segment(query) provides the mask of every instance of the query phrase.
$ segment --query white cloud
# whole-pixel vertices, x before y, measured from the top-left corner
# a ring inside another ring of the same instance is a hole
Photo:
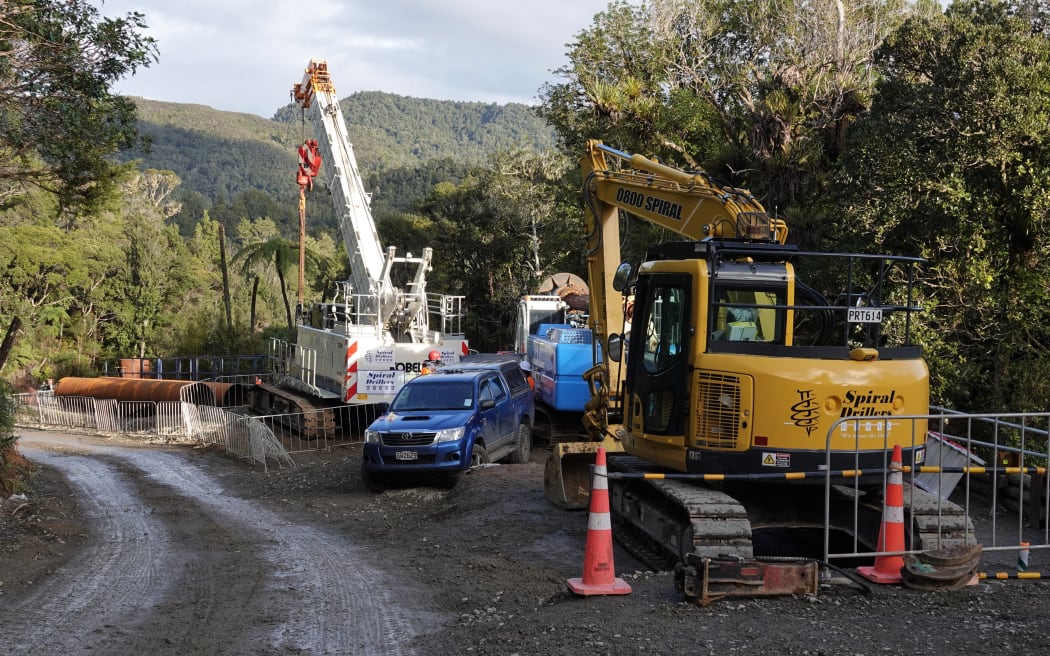
[[[362,90],[376,90],[416,97],[470,101],[535,103],[541,84],[552,79],[550,72],[566,63],[566,45],[592,24],[594,14],[605,9],[609,0],[377,0],[314,0],[307,4],[266,0],[97,0],[102,15],[115,16],[134,11],[144,13],[149,35],[158,41],[159,61],[115,86],[117,92],[159,100],[204,104],[223,110],[253,113],[267,117],[288,102],[289,92],[311,59],[326,59],[340,97]]]

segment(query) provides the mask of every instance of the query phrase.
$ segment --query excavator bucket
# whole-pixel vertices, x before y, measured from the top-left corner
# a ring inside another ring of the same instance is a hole
[[[551,451],[546,461],[544,473],[544,483],[545,493],[549,501],[558,507],[566,510],[585,509],[589,507],[589,498],[593,474],[593,467],[599,447],[604,447],[607,453],[624,452],[620,442],[608,437],[603,442],[559,442],[551,445]]]

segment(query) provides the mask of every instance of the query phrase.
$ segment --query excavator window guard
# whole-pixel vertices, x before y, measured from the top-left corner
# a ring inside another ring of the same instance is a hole
[[[854,348],[877,349],[882,359],[919,357],[921,349],[912,343],[913,314],[922,310],[914,298],[915,269],[922,260],[918,258],[878,255],[792,252],[789,258],[770,262],[769,251],[761,251],[761,257],[754,259],[738,257],[728,260],[723,250],[719,255],[723,256],[712,269],[708,323],[708,351],[799,356],[798,349],[810,349],[812,357],[840,358]],[[842,291],[826,295],[804,282],[798,270],[817,276],[823,285]]]

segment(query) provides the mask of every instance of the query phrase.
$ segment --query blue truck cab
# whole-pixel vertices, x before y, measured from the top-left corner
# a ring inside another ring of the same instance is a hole
[[[468,356],[458,364],[440,368],[431,374],[416,377],[405,384],[382,415],[365,430],[361,475],[367,488],[380,492],[391,485],[424,483],[433,480],[446,487],[454,486],[464,471],[476,465],[503,460],[513,463],[527,462],[530,458],[534,415],[533,395],[515,356]]]

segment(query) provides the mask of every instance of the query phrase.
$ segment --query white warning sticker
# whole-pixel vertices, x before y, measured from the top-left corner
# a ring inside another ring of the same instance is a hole
[[[790,468],[790,454],[784,453],[775,453],[765,452],[762,456],[761,463],[763,467]]]

